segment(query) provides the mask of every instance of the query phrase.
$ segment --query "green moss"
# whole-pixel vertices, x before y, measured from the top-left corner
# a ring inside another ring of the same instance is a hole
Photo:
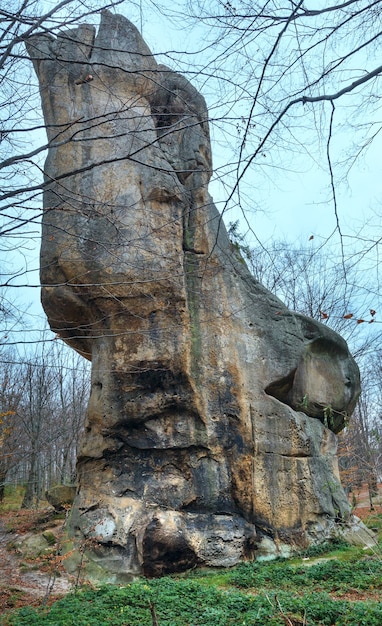
[[[53,546],[56,544],[57,540],[56,536],[51,532],[49,531],[47,531],[43,533],[43,536],[45,540],[46,540],[49,546]]]

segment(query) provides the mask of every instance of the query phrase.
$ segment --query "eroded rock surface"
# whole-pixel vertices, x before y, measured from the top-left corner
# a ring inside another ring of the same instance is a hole
[[[98,573],[108,571],[110,581],[134,574],[158,575],[200,565],[229,566],[244,558],[255,558],[258,547],[270,551],[326,539],[337,523],[349,520],[350,508],[337,476],[336,437],[354,407],[359,390],[359,372],[343,340],[324,325],[289,311],[278,299],[253,279],[230,243],[223,223],[206,189],[212,169],[206,104],[203,98],[185,78],[156,62],[137,30],[126,18],[104,11],[98,33],[88,25],[64,32],[56,39],[45,33],[28,40],[28,51],[37,72],[50,147],[45,168],[44,216],[41,255],[42,301],[51,326],[71,346],[92,361],[92,389],[78,467],[79,485],[71,521],[71,534],[79,541],[95,538],[88,555]]]

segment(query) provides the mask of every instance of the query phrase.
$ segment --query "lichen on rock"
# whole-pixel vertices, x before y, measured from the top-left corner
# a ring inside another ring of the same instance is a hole
[[[256,550],[282,551],[326,539],[340,523],[351,523],[351,511],[339,480],[335,434],[343,428],[359,393],[359,372],[342,338],[321,323],[294,313],[253,278],[232,249],[222,220],[207,190],[212,170],[207,108],[203,97],[184,77],[157,63],[136,28],[125,18],[104,10],[98,32],[86,25],[62,32],[57,38],[45,33],[32,36],[26,44],[39,79],[43,111],[50,145],[45,167],[44,208],[41,254],[42,301],[52,329],[92,363],[92,384],[85,431],[78,461],[78,487],[69,529],[76,543],[85,545],[94,570],[119,581],[140,573],[155,576],[202,565],[231,566],[243,559],[256,559]]]

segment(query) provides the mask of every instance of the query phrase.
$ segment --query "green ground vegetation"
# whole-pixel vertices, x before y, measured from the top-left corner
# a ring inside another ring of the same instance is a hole
[[[301,570],[296,574],[287,566],[284,579],[280,565],[274,568],[270,564],[267,568],[269,588],[260,590],[249,587],[241,588],[220,588],[207,584],[202,580],[165,578],[152,581],[142,580],[123,587],[109,586],[94,590],[83,590],[69,595],[48,609],[24,608],[6,616],[2,623],[8,626],[38,626],[42,625],[61,626],[151,626],[155,624],[162,626],[264,626],[283,626],[287,624],[313,624],[329,626],[380,626],[382,622],[382,603],[375,601],[353,601],[334,598],[326,591],[315,591],[318,586],[315,578],[305,577]],[[325,588],[329,588],[330,573],[325,569]],[[332,587],[338,592],[336,581],[332,580]],[[361,576],[366,587],[366,575],[362,572]],[[336,580],[341,571],[336,567],[335,574]],[[303,589],[296,588],[304,580]],[[375,571],[371,575],[375,585]],[[237,585],[237,576],[232,574]],[[291,589],[285,589],[290,582]],[[378,582],[382,586],[381,575]]]

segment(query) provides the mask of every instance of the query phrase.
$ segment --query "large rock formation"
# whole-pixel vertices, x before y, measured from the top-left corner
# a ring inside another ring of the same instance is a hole
[[[45,33],[30,38],[27,47],[38,76],[50,147],[45,168],[44,213],[41,256],[42,299],[51,327],[73,348],[92,361],[92,387],[85,431],[78,463],[78,489],[71,520],[71,532],[78,543],[89,538],[88,558],[115,581],[128,574],[158,575],[199,565],[230,566],[245,558],[326,539],[338,524],[350,519],[350,509],[338,477],[335,434],[342,429],[359,393],[359,372],[342,338],[320,323],[290,311],[251,276],[229,240],[221,218],[206,189],[212,169],[206,105],[204,99],[185,78],[156,62],[137,30],[126,18],[104,11],[97,36],[93,27],[84,25],[55,37]]]

